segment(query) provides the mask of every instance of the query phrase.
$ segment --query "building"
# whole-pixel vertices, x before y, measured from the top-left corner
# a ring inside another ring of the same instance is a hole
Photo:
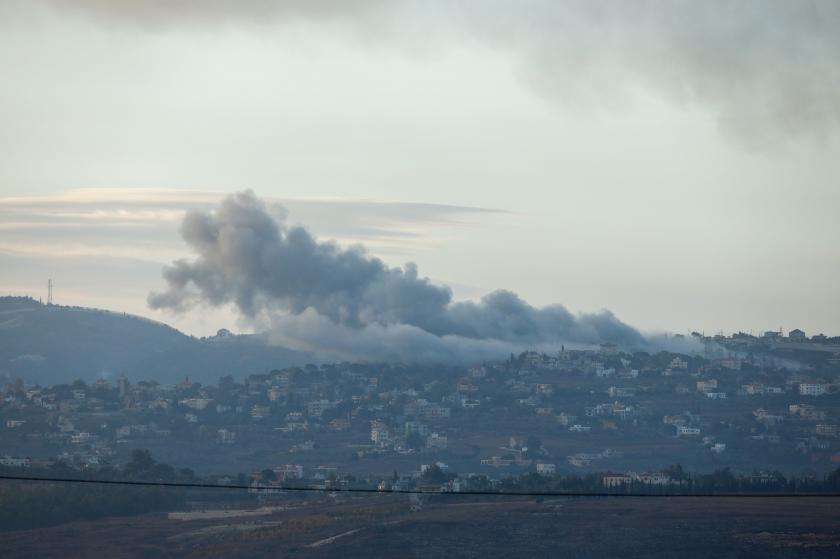
[[[404,433],[407,437],[411,432],[416,433],[423,438],[429,434],[429,430],[428,426],[422,423],[414,421],[407,421],[404,425]]]
[[[82,444],[87,443],[91,441],[93,437],[91,433],[87,432],[78,432],[78,433],[71,435],[71,443],[76,444]]]
[[[828,437],[837,437],[839,431],[838,425],[834,424],[817,424],[815,428],[815,434]]]
[[[669,485],[672,481],[669,475],[663,472],[644,472],[636,476],[636,481],[648,485]]]
[[[302,479],[304,476],[304,469],[302,465],[296,464],[284,464],[286,465],[279,466],[273,469],[276,476],[279,481],[283,481],[295,479]]]
[[[604,355],[616,355],[618,352],[618,347],[613,343],[601,343],[599,347],[599,352]]]
[[[390,433],[387,425],[380,421],[376,420],[371,422],[371,441],[376,444],[381,446],[390,442]]]
[[[449,407],[443,407],[435,403],[428,403],[428,402],[421,406],[421,412],[425,419],[430,420],[441,419],[450,417],[451,411]]]
[[[763,395],[766,390],[763,384],[757,382],[744,385],[743,384],[741,388],[741,392],[745,395]]]
[[[236,433],[227,429],[223,428],[217,431],[219,442],[223,444],[234,444],[236,437]]]
[[[718,383],[716,379],[708,379],[710,380],[698,381],[696,383],[696,387],[698,392],[708,393],[717,389]]]
[[[437,433],[433,433],[428,436],[426,443],[426,448],[437,450],[445,450],[448,445],[448,440],[446,436],[441,435]]]
[[[195,410],[203,410],[210,404],[211,400],[207,398],[188,398],[180,401],[180,404]]]
[[[507,459],[502,458],[498,456],[492,456],[491,458],[485,459],[480,460],[481,465],[488,466],[496,467],[497,468],[510,466],[513,462],[513,460]]]
[[[575,422],[577,418],[576,416],[568,414],[564,412],[562,412],[556,416],[556,419],[559,424],[565,427],[567,427]]]
[[[814,383],[799,383],[799,395],[816,396],[820,396],[826,393],[826,387],[824,384]]]
[[[663,417],[663,423],[668,425],[681,426],[686,424],[687,422],[686,418],[681,415],[667,415]]]
[[[30,467],[31,463],[29,458],[21,458],[11,457],[7,455],[0,458],[0,466],[15,467],[19,467],[26,468]]]
[[[735,357],[730,356],[719,360],[717,362],[720,367],[731,370],[741,370],[741,360]]]
[[[270,415],[270,407],[256,404],[252,406],[250,414],[253,419],[258,420],[263,419]]]
[[[674,357],[669,364],[667,368],[674,370],[686,370],[688,367],[688,362],[680,357]]]
[[[788,337],[791,341],[803,342],[808,340],[805,332],[799,329],[794,329],[789,332]]]
[[[677,426],[677,436],[700,436],[700,429],[698,428],[682,425]]]
[[[333,403],[327,400],[322,399],[313,401],[307,403],[307,412],[310,417],[320,417],[325,411],[334,407]]]
[[[124,375],[119,378],[117,385],[118,385],[118,394],[121,399],[127,396],[130,386],[127,379]]]
[[[633,481],[633,476],[626,474],[608,473],[603,476],[602,481],[604,487],[609,488],[618,487],[631,484]]]
[[[537,463],[536,468],[537,473],[541,475],[554,475],[556,471],[556,465],[552,463]]]
[[[635,394],[635,389],[626,387],[619,387],[611,386],[608,390],[608,395],[611,397],[633,397]]]
[[[342,418],[337,418],[330,421],[329,425],[331,429],[338,430],[347,430],[350,426],[350,421],[346,419]]]

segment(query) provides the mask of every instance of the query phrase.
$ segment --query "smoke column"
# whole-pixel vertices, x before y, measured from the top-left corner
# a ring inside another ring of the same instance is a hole
[[[609,312],[575,315],[559,304],[536,308],[511,291],[497,290],[476,301],[454,302],[449,287],[435,285],[420,275],[415,263],[393,268],[366,253],[363,247],[343,248],[332,242],[319,241],[303,227],[286,225],[283,208],[268,205],[248,191],[226,197],[214,211],[188,211],[180,228],[184,240],[195,253],[195,258],[176,260],[162,271],[168,289],[148,295],[149,307],[183,312],[198,304],[217,306],[232,304],[242,317],[267,329],[268,336],[277,343],[322,354],[360,359],[381,359],[409,361],[472,361],[503,356],[508,352],[530,348],[541,349],[558,348],[560,344],[585,345],[609,342],[625,347],[643,347],[647,342],[638,331],[622,322]]]

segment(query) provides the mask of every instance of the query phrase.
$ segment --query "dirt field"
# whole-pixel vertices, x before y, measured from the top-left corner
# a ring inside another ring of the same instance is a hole
[[[344,502],[288,502],[267,514],[153,515],[69,524],[48,529],[0,533],[0,548],[4,558],[55,557],[102,557],[123,558],[274,557],[281,556],[354,558],[359,557],[642,557],[649,558],[840,557],[840,500],[822,498],[772,499],[623,498],[524,500],[498,499],[469,500],[458,496],[440,496],[426,502],[420,512],[410,512],[407,498],[390,496],[372,496]]]

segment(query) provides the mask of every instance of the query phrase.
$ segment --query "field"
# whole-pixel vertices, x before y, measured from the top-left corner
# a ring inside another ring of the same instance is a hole
[[[330,499],[291,500],[219,511],[159,514],[73,523],[41,530],[0,532],[0,546],[4,558],[52,557],[173,558],[223,557],[228,558],[293,556],[350,558],[363,557],[644,557],[648,558],[753,557],[840,557],[840,503],[834,498],[809,498],[556,498],[540,501],[504,498],[473,499],[454,495],[428,497],[419,511],[411,511],[409,498],[376,494],[340,502]]]

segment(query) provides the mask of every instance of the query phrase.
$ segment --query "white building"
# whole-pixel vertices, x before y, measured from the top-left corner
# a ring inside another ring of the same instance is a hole
[[[234,444],[236,437],[236,433],[227,429],[223,428],[217,431],[218,436],[219,438],[219,442],[223,444]]]
[[[30,467],[30,458],[23,458],[11,457],[7,455],[0,458],[0,465],[10,467]]]
[[[207,398],[188,398],[180,401],[179,403],[183,405],[192,409],[199,410],[203,410],[210,404],[211,400]]]
[[[681,425],[682,426],[677,426],[677,436],[700,436],[700,429],[698,428]]]
[[[333,403],[327,400],[322,399],[307,403],[307,412],[310,417],[320,417],[323,413],[325,411],[333,407]]]
[[[636,480],[641,483],[649,485],[670,485],[672,480],[669,475],[663,472],[643,472],[643,473],[636,475]]]
[[[387,425],[380,421],[373,421],[371,424],[371,441],[378,445],[382,445],[387,444],[390,440],[390,433]]]
[[[287,464],[274,468],[273,470],[279,481],[294,479],[302,479],[304,476],[304,469],[302,465],[296,464]]]
[[[822,395],[826,393],[826,385],[822,384],[814,383],[799,383],[799,391],[800,395],[817,396]]]
[[[568,430],[571,432],[589,432],[591,429],[591,427],[578,424],[573,424]]]
[[[414,421],[407,421],[404,425],[404,433],[406,436],[413,432],[423,437],[427,436],[429,434],[429,430],[428,426],[422,423]]]
[[[603,486],[607,488],[615,487],[619,487],[625,485],[629,485],[633,480],[633,476],[630,474],[618,474],[608,473],[607,475],[606,473],[602,479]]]
[[[437,433],[433,433],[426,439],[426,447],[430,449],[443,450],[447,449],[448,443],[448,439],[446,436],[440,435]]]
[[[681,370],[686,370],[688,367],[688,362],[680,357],[674,357],[669,364],[668,368],[672,369]]]
[[[71,438],[71,443],[77,444],[81,444],[89,442],[93,438],[90,432],[79,432],[72,435]]]

